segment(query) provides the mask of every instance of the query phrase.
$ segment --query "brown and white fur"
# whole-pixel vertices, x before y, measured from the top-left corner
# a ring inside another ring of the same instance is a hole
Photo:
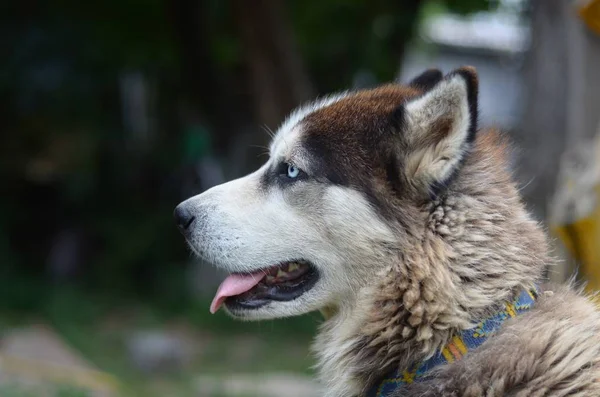
[[[426,382],[411,384],[402,396],[600,396],[600,314],[592,302],[570,287],[542,284],[543,270],[552,263],[544,231],[528,214],[507,166],[508,143],[498,131],[477,129],[477,102],[478,78],[474,69],[465,67],[444,76],[438,70],[428,70],[407,85],[392,84],[369,90],[349,92],[319,100],[294,112],[275,133],[267,163],[249,176],[215,187],[180,204],[195,220],[185,235],[195,253],[231,272],[252,272],[278,263],[301,258],[313,264],[321,276],[313,288],[288,303],[275,301],[254,310],[227,309],[232,316],[251,320],[293,316],[321,309],[327,316],[313,345],[325,397],[361,396],[369,386],[391,370],[419,362],[444,346],[455,333],[473,326],[524,289],[539,284],[542,293],[532,310],[506,322],[495,336],[457,362],[437,368]],[[302,178],[291,180],[285,174],[286,163],[302,169]]]

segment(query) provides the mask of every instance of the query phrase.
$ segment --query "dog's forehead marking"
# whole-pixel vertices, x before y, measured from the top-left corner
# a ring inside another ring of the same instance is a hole
[[[308,115],[316,111],[339,101],[349,95],[348,91],[324,97],[300,107],[293,111],[286,119],[279,128],[272,141],[270,149],[271,156],[285,156],[287,151],[291,149],[297,141],[302,132],[302,120]]]
[[[389,84],[378,88],[349,92],[320,100],[300,108],[292,113],[277,131],[270,148],[270,163],[282,161],[291,161],[302,169],[312,171],[334,183],[347,184],[363,175],[356,169],[356,164],[362,164],[359,169],[381,170],[382,162],[382,155],[379,151],[379,143],[384,131],[400,128],[398,116],[400,107],[420,94],[421,90],[396,84]]]
[[[310,126],[310,132],[314,135],[342,136],[346,135],[361,134],[365,132],[381,132],[381,129],[389,128],[390,122],[394,117],[396,110],[421,93],[418,89],[397,84],[390,84],[372,89],[358,91],[324,107],[317,109],[306,115],[304,119]]]

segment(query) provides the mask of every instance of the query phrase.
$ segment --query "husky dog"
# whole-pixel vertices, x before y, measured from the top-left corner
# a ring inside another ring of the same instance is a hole
[[[475,69],[465,66],[444,76],[439,70],[428,70],[406,85],[394,84],[327,97],[295,110],[279,128],[270,147],[270,158],[260,169],[244,177],[213,188],[180,204],[175,211],[176,223],[192,249],[199,256],[230,272],[219,288],[209,310],[214,313],[222,306],[233,318],[255,320],[294,316],[320,309],[326,318],[313,345],[325,397],[347,397],[368,395],[423,396],[600,396],[600,314],[591,300],[569,286],[553,286],[543,282],[543,271],[552,261],[544,232],[527,212],[506,164],[509,146],[499,131],[478,129],[478,78]],[[444,363],[423,369],[419,365],[437,357]],[[477,345],[458,338],[471,330]],[[391,384],[397,385],[385,393],[381,391]],[[532,297],[525,305],[519,297]]]

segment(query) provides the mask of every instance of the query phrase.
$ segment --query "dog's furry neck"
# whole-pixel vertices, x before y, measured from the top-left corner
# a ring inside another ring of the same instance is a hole
[[[384,266],[373,264],[375,269],[381,269],[372,284],[361,289],[353,299],[328,312],[328,316],[315,342],[315,351],[318,358],[321,378],[328,396],[359,396],[370,384],[394,369],[403,368],[432,354],[450,340],[453,332],[468,328],[498,306],[538,280],[548,262],[545,236],[537,224],[528,215],[505,166],[506,144],[496,132],[479,134],[472,152],[447,194],[421,208],[424,227],[409,231],[409,241],[403,243],[397,259]]]

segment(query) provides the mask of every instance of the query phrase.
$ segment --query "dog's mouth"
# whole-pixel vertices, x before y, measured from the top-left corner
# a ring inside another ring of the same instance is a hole
[[[290,301],[302,295],[314,286],[318,278],[318,273],[313,265],[303,260],[286,262],[251,273],[235,273],[228,276],[220,285],[210,307],[211,313],[215,313],[223,303],[230,309],[256,309],[272,301]]]

